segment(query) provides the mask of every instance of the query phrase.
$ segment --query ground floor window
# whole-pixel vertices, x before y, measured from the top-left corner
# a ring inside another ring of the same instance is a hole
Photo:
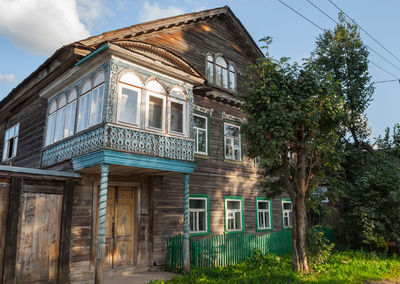
[[[209,195],[190,195],[189,200],[189,208],[190,230],[190,234],[207,234],[209,231]]]
[[[293,220],[292,207],[292,203],[290,199],[282,199],[282,214],[283,224],[283,228],[292,228],[293,226]]]
[[[257,220],[257,230],[261,231],[264,230],[271,230],[272,228],[272,217],[271,204],[271,200],[267,200],[264,198],[256,198],[256,202]]]
[[[227,232],[240,232],[244,231],[244,216],[243,201],[243,197],[239,197],[235,196],[235,197],[228,196],[224,198],[225,204],[225,227]]]

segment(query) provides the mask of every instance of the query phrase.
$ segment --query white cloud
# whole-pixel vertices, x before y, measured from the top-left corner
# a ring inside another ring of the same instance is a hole
[[[181,14],[182,14],[186,11],[183,8],[174,6],[169,6],[164,8],[160,7],[158,3],[154,3],[152,4],[147,1],[146,0],[143,4],[142,8],[139,12],[139,21],[142,22],[173,16]]]
[[[4,74],[0,73],[0,82],[11,83],[17,83],[18,81],[15,75],[13,74]]]
[[[78,7],[75,0],[0,0],[0,33],[6,37],[16,45],[28,51],[36,54],[49,55],[61,46],[89,36],[90,34],[84,24],[79,20]],[[88,18],[90,19],[96,16],[98,12],[93,12]]]
[[[90,29],[96,24],[99,19],[101,19],[104,14],[110,15],[112,13],[111,9],[107,8],[105,4],[104,4],[102,0],[77,0],[77,10],[80,20]]]

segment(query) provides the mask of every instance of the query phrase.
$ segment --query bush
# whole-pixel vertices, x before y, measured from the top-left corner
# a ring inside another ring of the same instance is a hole
[[[307,250],[309,261],[313,269],[314,269],[319,265],[326,263],[332,253],[333,249],[335,245],[328,240],[325,236],[325,234],[321,227],[317,226],[307,231]]]

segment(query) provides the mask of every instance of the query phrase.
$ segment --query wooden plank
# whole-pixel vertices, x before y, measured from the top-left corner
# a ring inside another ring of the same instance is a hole
[[[23,190],[23,192],[28,193],[37,193],[58,194],[63,194],[64,188],[64,183],[62,182],[53,181],[49,182],[50,181],[36,180],[25,180]]]
[[[16,253],[17,251],[17,238],[19,225],[20,199],[22,191],[23,186],[23,182],[22,178],[18,177],[12,178],[9,203],[7,220],[6,239],[5,259],[7,260],[4,265],[4,274],[3,283],[14,283],[15,279]]]
[[[18,236],[18,248],[16,258],[16,280],[18,283],[23,282],[34,282],[57,283],[58,264],[60,248],[60,242],[62,203],[62,196],[57,194],[29,193],[22,193],[21,197],[20,218],[20,230]]]
[[[58,279],[58,283],[69,283],[69,261],[70,255],[71,233],[72,213],[73,205],[75,184],[72,180],[68,180],[65,185],[63,197],[62,215],[61,226],[60,250],[59,255]]]
[[[0,188],[0,284],[2,283],[3,275],[3,270],[4,260],[5,250],[6,232],[7,222],[7,218],[9,203],[9,197],[10,191],[9,184],[4,183]],[[8,187],[5,186],[8,185]]]

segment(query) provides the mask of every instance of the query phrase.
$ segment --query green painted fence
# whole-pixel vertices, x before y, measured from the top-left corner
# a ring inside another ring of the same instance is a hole
[[[199,240],[190,239],[191,267],[210,267],[231,265],[240,262],[253,255],[254,249],[258,249],[263,253],[273,253],[279,255],[291,253],[292,249],[292,230],[285,230],[263,235],[253,235],[244,233],[240,233],[216,235]],[[166,270],[175,271],[183,269],[183,255],[182,251],[183,235],[177,235],[167,240],[166,263]]]

